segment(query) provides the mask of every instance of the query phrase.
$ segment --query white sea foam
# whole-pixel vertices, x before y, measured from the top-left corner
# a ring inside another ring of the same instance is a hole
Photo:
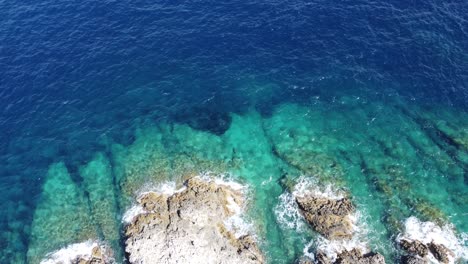
[[[432,242],[443,245],[452,251],[455,255],[450,262],[454,263],[456,259],[468,260],[468,247],[464,245],[468,242],[468,234],[462,233],[458,239],[453,227],[454,226],[448,225],[441,227],[432,222],[423,222],[415,217],[410,217],[404,222],[405,228],[404,233],[398,235],[397,240],[398,242],[404,239],[410,241],[417,240],[426,244]],[[430,256],[433,263],[438,263],[433,256]]]
[[[41,261],[41,264],[72,263],[72,261],[79,257],[86,258],[90,258],[92,253],[92,249],[98,245],[98,243],[94,241],[89,240],[81,243],[71,244],[66,247],[52,253],[47,256],[47,258]]]
[[[279,196],[279,202],[274,209],[277,220],[281,226],[290,229],[294,229],[299,232],[303,231],[304,224],[303,219],[301,215],[298,207],[295,200],[294,196],[289,192],[285,192]]]
[[[184,186],[179,187],[178,189],[175,181],[167,181],[157,184],[147,184],[142,187],[138,192],[138,197],[140,197],[149,192],[154,192],[165,195],[170,196],[176,193],[178,193],[183,191],[187,188]]]
[[[222,185],[227,186],[236,191],[239,191],[246,190],[246,186],[239,183],[233,180],[232,176],[229,174],[220,174],[209,172],[203,172],[205,173],[201,173],[198,177],[203,180],[208,182],[212,181],[218,185]]]
[[[292,192],[295,197],[299,197],[309,195],[316,197],[319,197],[331,199],[341,199],[346,196],[344,192],[337,189],[330,185],[323,186],[319,186],[315,179],[310,177],[300,176]]]
[[[132,222],[135,217],[146,212],[141,205],[137,204],[138,205],[134,205],[129,209],[125,212],[122,218],[122,221],[127,224]]]

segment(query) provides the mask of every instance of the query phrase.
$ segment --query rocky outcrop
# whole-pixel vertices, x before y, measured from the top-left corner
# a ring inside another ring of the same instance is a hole
[[[409,253],[421,256],[421,257],[425,257],[428,253],[429,249],[428,248],[425,244],[421,242],[416,240],[412,241],[404,239],[403,238],[400,242],[400,245],[402,248],[403,249]]]
[[[442,244],[437,244],[433,242],[432,242],[428,244],[428,246],[430,251],[435,258],[442,263],[449,263],[450,261],[450,257],[454,257],[454,253]]]
[[[403,250],[410,254],[402,257],[401,264],[410,264],[428,263],[427,256],[429,252],[433,255],[435,259],[441,263],[450,263],[450,259],[454,257],[454,253],[442,244],[437,244],[432,242],[425,244],[417,240],[412,240],[402,239],[398,242]]]
[[[296,201],[303,215],[310,225],[319,233],[328,239],[350,239],[352,236],[352,225],[348,215],[354,211],[354,207],[349,198],[344,198],[335,200],[326,198],[307,196],[303,197],[296,197]]]
[[[344,251],[339,254],[338,255],[337,260],[333,263],[338,264],[385,264],[385,260],[383,256],[377,253],[372,253],[362,254],[361,250],[355,249],[354,249],[350,251]]]
[[[417,256],[416,256],[406,255],[408,256],[403,256],[401,259],[401,264],[428,264],[428,261],[425,259],[421,258]]]
[[[307,195],[303,196],[296,196],[296,201],[302,214],[307,221],[317,232],[330,241],[336,240],[345,241],[352,239],[354,236],[353,223],[351,219],[351,214],[356,210],[349,198],[342,198],[334,199],[321,196]],[[385,263],[384,257],[379,254],[371,252],[364,254],[357,247],[350,250],[344,249],[339,249],[335,252],[336,256],[332,258],[323,252],[318,250],[315,255],[315,264],[343,264],[348,263],[359,264],[381,264]]]
[[[134,217],[131,222],[126,228],[126,250],[129,255],[129,263],[260,263],[264,263],[264,259],[253,237],[249,234],[236,235],[234,231],[226,226],[225,222],[236,213],[242,207],[243,197],[241,193],[230,186],[196,178],[191,178],[185,182],[185,189],[170,195],[166,195],[154,192],[145,193],[138,200],[139,204],[144,212]]]

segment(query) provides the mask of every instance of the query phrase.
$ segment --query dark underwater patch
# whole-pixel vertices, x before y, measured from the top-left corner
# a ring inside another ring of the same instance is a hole
[[[194,107],[186,109],[182,112],[176,114],[174,118],[177,123],[183,123],[188,125],[194,129],[206,131],[216,135],[221,135],[225,133],[229,128],[232,122],[232,118],[228,112],[214,110],[202,107]]]

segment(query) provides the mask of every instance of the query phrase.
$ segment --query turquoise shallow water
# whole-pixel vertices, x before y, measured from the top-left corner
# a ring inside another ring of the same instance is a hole
[[[230,114],[231,122],[227,130],[219,135],[191,128],[187,125],[163,121],[136,125],[133,143],[124,145],[106,141],[107,151],[98,152],[75,172],[71,172],[64,162],[50,164],[32,222],[28,258],[31,263],[36,263],[44,254],[69,244],[89,239],[103,239],[120,249],[121,216],[131,205],[138,192],[148,186],[171,181],[180,184],[183,178],[208,172],[224,175],[249,186],[249,202],[248,219],[253,225],[269,263],[290,263],[302,255],[307,244],[318,237],[308,227],[292,228],[278,216],[287,211],[281,195],[287,193],[298,179],[309,178],[316,188],[328,186],[348,193],[360,212],[359,225],[367,230],[365,237],[371,247],[385,255],[390,264],[399,254],[393,242],[397,234],[403,231],[403,221],[410,216],[442,225],[452,223],[461,238],[467,231],[468,194],[466,168],[468,164],[468,116],[464,110],[449,108],[439,105],[421,106],[392,95],[379,99],[343,94],[330,99],[323,99],[317,96],[303,103],[283,103],[275,107],[270,115],[262,115],[253,108],[242,114]]]

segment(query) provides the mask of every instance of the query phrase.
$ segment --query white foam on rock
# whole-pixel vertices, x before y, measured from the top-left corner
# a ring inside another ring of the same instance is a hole
[[[238,238],[245,235],[254,233],[252,224],[245,220],[244,209],[232,196],[228,196],[227,199],[228,204],[226,206],[232,214],[224,223],[227,229],[232,232]],[[217,185],[229,187],[234,191],[240,193],[243,197],[248,198],[248,187],[239,183],[234,181],[228,174],[216,174],[209,172],[205,172],[195,177],[207,182],[213,182]],[[138,197],[141,197],[149,192],[153,192],[170,196],[182,192],[186,189],[186,185],[178,189],[175,181],[169,181],[171,182],[166,182],[156,185],[147,185],[142,188]],[[141,205],[135,204],[124,213],[122,220],[125,224],[130,224],[137,215],[148,213]]]
[[[146,212],[141,205],[138,204],[131,207],[126,211],[125,212],[122,218],[122,222],[126,224],[128,224],[132,222],[135,217]]]
[[[254,228],[252,224],[245,220],[244,207],[235,200],[234,197],[230,195],[226,197],[227,201],[227,207],[232,214],[229,218],[224,221],[226,228],[234,234],[238,238],[245,235],[250,234],[254,234],[253,230]],[[242,195],[246,200],[248,197],[249,190],[248,186],[239,183],[233,180],[229,174],[214,174],[209,172],[196,176],[207,182],[213,182],[217,185],[221,186],[225,186]]]
[[[330,185],[324,186],[319,188],[318,184],[314,178],[302,176],[298,178],[292,192],[285,192],[279,196],[279,202],[276,206],[274,211],[278,222],[284,227],[290,229],[294,229],[299,232],[301,232],[305,225],[304,221],[297,204],[295,200],[295,197],[311,196],[332,199],[341,199],[345,197],[345,194],[341,191],[337,190]]]
[[[442,227],[432,222],[423,222],[413,216],[406,219],[404,224],[405,228],[404,233],[398,235],[397,242],[404,240],[412,241],[417,240],[425,244],[433,242],[436,244],[442,244],[453,252],[455,256],[450,259],[450,263],[455,263],[455,260],[468,260],[468,246],[465,245],[468,241],[468,234],[462,233],[459,239],[455,233],[453,226],[448,224]],[[432,263],[438,263],[433,256],[429,253]]]
[[[176,193],[183,192],[186,188],[185,185],[178,189],[175,181],[164,182],[156,185],[146,185],[141,188],[137,199],[138,200],[147,193],[152,192],[169,196],[171,196]],[[128,224],[132,222],[135,217],[141,214],[147,213],[140,204],[134,204],[128,209],[127,209],[122,217],[122,223]]]
[[[294,197],[312,196],[336,200],[341,199],[346,197],[345,192],[337,189],[330,185],[324,186],[319,186],[316,180],[310,177],[301,176],[297,181],[292,192],[285,192],[279,196],[279,202],[275,208],[275,213],[277,220],[283,228],[294,229],[298,232],[303,232],[306,225],[299,208]],[[355,248],[360,249],[363,254],[370,252],[368,240],[368,231],[362,213],[357,211],[349,216],[353,230],[353,237],[348,240],[339,240],[331,241],[320,235],[316,239],[309,242],[305,247],[303,251],[305,256],[314,260],[314,255],[311,249],[324,252],[332,261],[336,260],[338,254],[346,250],[350,251]]]
[[[40,264],[51,264],[62,263],[64,264],[71,263],[79,257],[86,258],[90,258],[94,247],[98,246],[98,243],[94,241],[89,240],[84,242],[69,245],[66,247],[52,253],[47,256],[47,258],[41,261]]]
[[[321,236],[313,243],[317,251],[321,251],[325,253],[332,261],[336,260],[338,254],[344,251],[350,251],[355,248],[360,250],[364,254],[370,252],[368,240],[368,231],[365,227],[362,214],[358,211],[350,215],[353,231],[353,235],[351,239],[347,240],[329,240]]]
[[[197,177],[205,181],[209,182],[213,181],[215,184],[227,186],[236,191],[245,191],[248,187],[237,182],[232,179],[231,175],[227,174],[218,174],[210,172],[205,172],[203,173],[202,173],[198,176]]]

